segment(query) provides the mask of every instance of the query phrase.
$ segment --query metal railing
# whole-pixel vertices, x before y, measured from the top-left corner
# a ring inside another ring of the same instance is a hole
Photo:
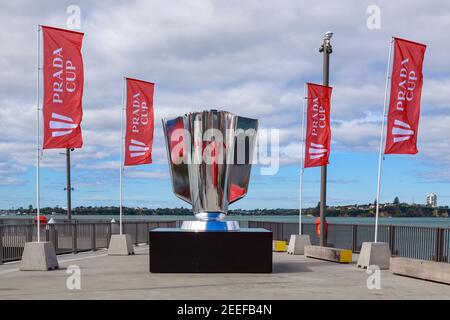
[[[378,233],[379,241],[388,243],[393,256],[397,256],[450,263],[450,228],[385,225],[380,225]],[[56,254],[74,253],[95,250],[108,247],[111,235],[120,233],[118,223],[98,222],[100,223],[64,223],[50,224],[41,227],[41,234],[45,241],[51,241],[55,248]],[[36,225],[0,225],[0,263],[16,260],[20,260],[26,242],[36,241]],[[350,249],[357,254],[360,250],[363,242],[371,242],[374,238],[374,226],[359,224],[329,224],[327,240],[330,247]],[[149,230],[160,227],[168,227],[173,228],[180,225],[180,221],[154,222],[130,222],[126,221],[123,226],[125,233],[130,235],[134,244],[149,243]],[[289,241],[291,234],[298,234],[298,223],[267,222],[257,221],[245,221],[244,224],[251,228],[264,228],[272,231],[274,240],[280,240]],[[309,235],[313,245],[319,245],[319,238],[316,233],[316,227],[314,223],[302,223],[302,232]]]
[[[84,251],[94,251],[101,248],[107,248],[112,234],[119,234],[119,227],[118,223],[99,222],[101,223],[63,223],[49,224],[41,227],[41,236],[43,241],[49,241],[53,243],[56,254],[76,253]],[[28,224],[20,225],[0,225],[0,264],[11,261],[20,260],[24,249],[25,243],[37,240],[36,235],[36,225]],[[134,244],[149,243],[149,230],[160,227],[176,227],[177,221],[166,221],[162,222],[123,222],[124,233],[129,234]]]
[[[450,263],[450,228],[424,227],[390,225],[380,225],[378,232],[378,241],[388,243],[393,256],[397,256],[418,259]],[[359,252],[363,242],[372,242],[374,238],[374,225],[352,224],[329,224],[327,240],[328,246],[345,249],[350,249],[355,253]],[[248,221],[248,228],[264,228],[272,231],[274,240],[280,240],[289,241],[291,234],[298,234],[298,223],[267,222],[255,221]],[[310,236],[312,245],[319,245],[319,238],[316,232],[316,227],[314,223],[302,223],[302,233]]]

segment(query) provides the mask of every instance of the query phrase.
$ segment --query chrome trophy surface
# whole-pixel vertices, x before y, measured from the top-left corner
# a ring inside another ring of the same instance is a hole
[[[181,228],[187,230],[204,231],[223,230],[239,230],[239,224],[235,221],[224,221],[228,209],[228,205],[240,199],[246,195],[250,178],[251,166],[256,140],[258,120],[238,116],[226,111],[211,110],[207,111],[195,112],[171,119],[162,119],[173,189],[176,196],[191,204],[197,221],[184,221]]]

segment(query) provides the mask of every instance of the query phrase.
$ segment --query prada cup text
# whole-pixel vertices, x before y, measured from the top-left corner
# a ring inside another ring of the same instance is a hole
[[[64,104],[63,97],[64,90],[69,93],[72,93],[76,91],[76,67],[71,60],[64,60],[63,52],[63,48],[59,48],[55,50],[54,49],[53,54],[52,65],[54,69],[53,76],[53,92],[52,99],[53,103],[58,104]]]

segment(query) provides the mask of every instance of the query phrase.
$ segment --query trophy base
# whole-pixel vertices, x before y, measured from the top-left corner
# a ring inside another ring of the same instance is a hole
[[[183,230],[176,228],[156,228],[149,231],[149,240],[150,244],[149,255],[149,271],[153,273],[272,273],[272,232],[264,229],[254,228],[243,228],[239,231],[233,232],[223,231],[207,232],[199,232]]]
[[[182,230],[197,231],[240,231],[239,223],[236,221],[219,221],[215,220],[209,221],[195,220],[197,221],[183,221],[181,228]]]

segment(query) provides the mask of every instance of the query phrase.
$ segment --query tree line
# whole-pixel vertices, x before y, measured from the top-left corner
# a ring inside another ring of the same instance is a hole
[[[449,206],[435,207],[425,205],[401,203],[396,196],[393,203],[381,204],[379,212],[381,217],[431,217],[435,216],[442,217],[448,217],[450,214]],[[373,204],[334,206],[327,207],[327,217],[371,217],[375,215],[376,201]],[[192,215],[192,210],[183,207],[167,208],[147,208],[123,207],[123,214],[128,215]],[[293,209],[278,208],[274,209],[235,209],[228,212],[229,215],[265,215],[269,216],[284,215],[298,215],[298,209]],[[119,207],[115,206],[80,206],[72,209],[72,215],[119,215]],[[55,207],[47,207],[41,208],[41,213],[45,215],[57,214],[58,215],[63,215],[67,213],[66,209],[62,207],[57,206]],[[11,213],[34,214],[36,211],[31,204],[26,208],[20,207],[15,209],[7,210],[0,210],[0,213]],[[320,203],[315,207],[304,209],[302,214],[317,217],[320,213]]]

